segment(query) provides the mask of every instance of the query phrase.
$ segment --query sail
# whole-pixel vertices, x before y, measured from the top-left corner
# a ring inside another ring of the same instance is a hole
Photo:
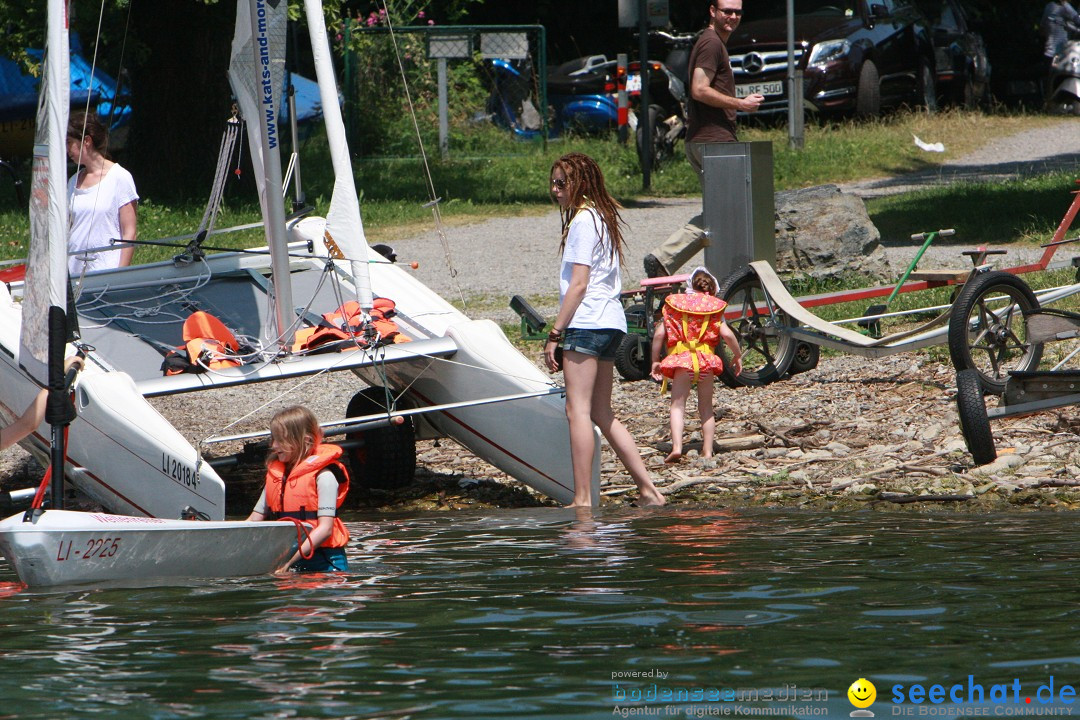
[[[49,20],[35,131],[30,200],[31,235],[23,304],[20,343],[20,364],[29,375],[43,385],[48,384],[48,319],[50,307],[67,308],[67,242],[69,227],[66,186],[67,182],[66,138],[69,109],[69,50],[67,0],[48,0]]]
[[[368,247],[362,223],[352,166],[338,99],[338,92],[334,75],[321,0],[305,0],[305,10],[315,64],[335,180],[332,196],[327,214],[324,238],[332,255],[335,245],[350,262],[357,295],[357,300],[366,312],[372,309],[372,294],[368,265]]]
[[[249,143],[264,222],[267,244],[271,251],[275,310],[278,327],[278,340],[282,348],[291,348],[295,314],[292,305],[284,206],[281,192],[282,176],[280,160],[278,110],[281,104],[285,62],[285,50],[288,15],[287,0],[238,0],[229,71],[229,80],[247,127]]]

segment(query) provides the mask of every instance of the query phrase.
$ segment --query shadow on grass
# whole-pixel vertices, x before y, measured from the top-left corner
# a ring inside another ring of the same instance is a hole
[[[1063,172],[1034,178],[1002,183],[962,183],[895,196],[867,200],[867,208],[872,220],[881,233],[884,245],[909,245],[911,234],[947,228],[956,229],[956,236],[940,239],[939,244],[966,246],[1022,242],[1037,243],[1048,242],[1072,201],[1070,191],[1076,187],[1071,176]]]

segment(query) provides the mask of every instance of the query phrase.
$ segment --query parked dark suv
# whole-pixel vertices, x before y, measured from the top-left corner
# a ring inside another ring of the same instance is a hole
[[[804,100],[808,108],[824,115],[851,114],[875,117],[881,109],[906,103],[935,107],[935,55],[927,20],[909,0],[795,0],[795,62],[804,72]],[[759,92],[766,96],[759,112],[779,112],[787,110],[785,83],[787,57],[786,0],[757,0],[746,4],[742,22],[727,43],[739,96]]]
[[[915,0],[918,6],[932,22],[932,37],[936,54],[936,77],[939,101],[974,109],[978,104],[988,102],[991,71],[985,44],[981,35],[972,28],[966,10],[958,0]]]

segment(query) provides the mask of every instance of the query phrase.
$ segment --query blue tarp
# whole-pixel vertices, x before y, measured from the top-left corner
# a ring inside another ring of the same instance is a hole
[[[92,96],[91,106],[103,120],[107,121],[112,111],[112,129],[120,128],[130,120],[131,106],[124,101],[128,90],[121,87],[121,97],[114,113],[113,106],[117,85],[116,80],[97,67],[92,77],[90,62],[73,50],[70,62],[72,107],[76,109],[85,104],[88,91]],[[0,58],[0,123],[26,118],[33,118],[37,108],[39,78],[24,74],[19,64],[5,58]],[[296,97],[298,122],[321,118],[322,110],[319,90],[316,82],[293,73],[291,75]],[[288,122],[288,105],[284,103],[279,115],[282,122]],[[27,50],[31,56],[40,61],[42,50]]]
[[[35,116],[38,99],[39,78],[24,73],[17,63],[5,58],[0,58],[0,122],[7,122]],[[71,86],[71,98],[73,109],[85,104],[88,93],[91,97],[91,107],[104,119],[108,119],[116,92],[116,80],[98,68],[91,79],[91,64],[80,55],[72,52],[70,62]],[[113,116],[113,128],[123,126],[130,118],[130,108],[122,99]],[[39,61],[43,51],[30,49],[28,53]]]

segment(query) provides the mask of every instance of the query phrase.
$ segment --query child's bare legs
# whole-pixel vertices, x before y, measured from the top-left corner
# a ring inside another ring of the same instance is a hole
[[[715,432],[715,419],[713,407],[713,374],[700,374],[697,390],[699,416],[701,421],[703,446],[701,456],[705,458],[711,458],[713,453],[713,447]]]
[[[672,387],[670,405],[670,426],[672,450],[665,460],[666,463],[673,463],[679,461],[682,456],[682,444],[685,425],[685,408],[689,393],[691,382],[691,376],[689,372],[683,369],[676,369],[671,381]]]

